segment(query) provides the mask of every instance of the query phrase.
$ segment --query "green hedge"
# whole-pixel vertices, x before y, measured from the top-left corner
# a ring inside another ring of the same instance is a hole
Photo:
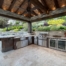
[[[55,31],[66,30],[66,26],[59,26],[53,25],[55,26],[44,26],[46,27],[42,26],[38,27],[38,29],[36,30],[41,31]]]
[[[2,29],[4,30],[2,31],[7,31],[14,30],[18,31],[24,28],[21,26],[11,26],[7,28]]]
[[[50,31],[50,27],[44,27],[40,26],[39,28],[38,26],[38,31]]]

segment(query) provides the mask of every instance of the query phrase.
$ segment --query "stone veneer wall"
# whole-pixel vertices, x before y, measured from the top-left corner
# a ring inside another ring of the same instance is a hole
[[[50,36],[56,35],[64,37],[64,31],[50,31],[49,33],[49,37]]]
[[[48,34],[49,32],[49,36],[57,35],[60,36],[64,37],[65,35],[64,36],[64,31],[49,31]],[[43,31],[36,31],[35,34],[38,35],[39,35],[40,32],[45,32]]]

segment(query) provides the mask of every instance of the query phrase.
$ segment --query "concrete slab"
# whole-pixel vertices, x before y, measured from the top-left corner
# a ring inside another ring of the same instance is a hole
[[[24,48],[19,49],[10,51],[9,52],[3,53],[0,51],[0,66],[66,66],[66,53],[64,52],[59,51],[47,48],[42,47],[35,45],[32,45],[28,46]]]

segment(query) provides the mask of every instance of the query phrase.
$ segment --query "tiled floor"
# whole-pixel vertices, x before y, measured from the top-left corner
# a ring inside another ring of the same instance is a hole
[[[64,52],[59,51],[51,49],[38,46],[34,45],[29,45],[31,46],[27,46],[27,47],[16,50],[14,50],[4,53],[0,52],[0,66],[66,66],[66,53]]]

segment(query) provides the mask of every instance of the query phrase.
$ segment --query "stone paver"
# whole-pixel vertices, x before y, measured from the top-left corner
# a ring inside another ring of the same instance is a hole
[[[35,45],[32,45],[28,46],[24,48],[19,49],[10,51],[9,52],[3,53],[0,51],[0,66],[66,66],[66,53],[64,52],[59,51],[47,48],[42,47]]]

